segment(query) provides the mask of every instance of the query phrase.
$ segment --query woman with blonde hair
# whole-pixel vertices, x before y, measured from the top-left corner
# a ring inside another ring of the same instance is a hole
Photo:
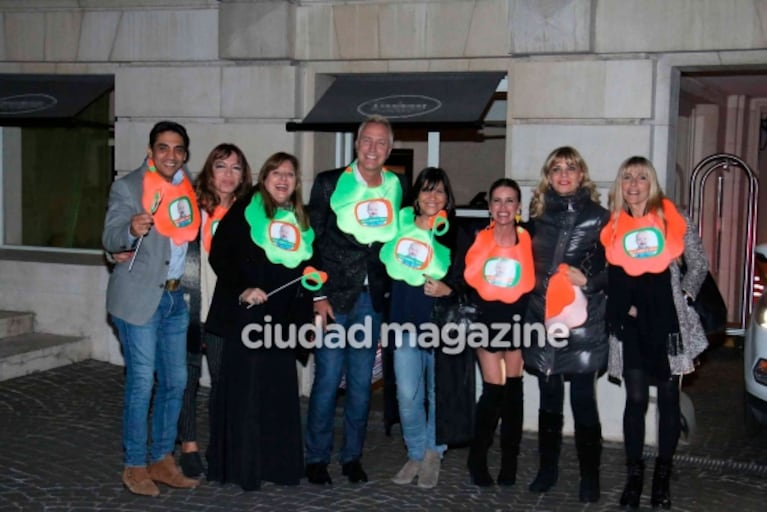
[[[700,289],[708,270],[707,259],[695,227],[662,192],[655,169],[649,159],[634,155],[622,163],[610,192],[611,217],[600,236],[609,264],[608,297],[606,321],[610,338],[609,374],[624,379],[626,390],[626,403],[623,420],[624,440],[627,463],[627,481],[620,499],[620,506],[638,507],[642,491],[644,467],[642,456],[650,384],[656,386],[659,417],[658,450],[652,482],[651,505],[667,509],[671,507],[669,484],[672,458],[677,446],[680,430],[679,389],[682,375],[694,371],[693,359],[708,346],[698,315],[688,306]],[[646,247],[638,251],[637,239],[640,232],[647,241]],[[684,273],[679,269],[682,261],[688,266]]]
[[[608,213],[600,204],[595,185],[589,178],[588,167],[578,151],[568,145],[554,149],[548,156],[541,170],[541,179],[534,193],[530,209],[530,230],[532,234],[536,279],[526,317],[526,322],[545,324],[559,320],[567,309],[573,310],[569,316],[580,319],[567,325],[567,336],[555,344],[542,340],[531,340],[530,346],[523,349],[525,369],[538,377],[540,395],[539,418],[539,471],[529,487],[531,492],[546,492],[557,483],[558,463],[562,439],[564,383],[569,380],[571,403],[575,426],[575,439],[581,474],[579,497],[582,502],[596,502],[600,497],[599,470],[601,451],[601,427],[596,400],[595,384],[599,372],[605,368],[608,350],[607,337],[604,329],[605,291],[607,274],[603,248],[599,243],[599,233],[609,217]],[[553,306],[567,295],[580,298],[557,312]]]

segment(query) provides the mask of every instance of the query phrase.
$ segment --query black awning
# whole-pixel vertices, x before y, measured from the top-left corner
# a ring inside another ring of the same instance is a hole
[[[373,114],[383,115],[396,127],[423,128],[433,131],[455,128],[478,128],[482,126],[482,118],[499,83],[505,77],[505,72],[441,72],[433,73],[369,74],[339,75],[301,123],[291,122],[286,124],[287,131],[353,132],[366,117]]]
[[[114,77],[110,75],[60,75],[0,74],[0,126],[17,126],[65,124],[75,120],[87,107],[104,94],[114,89]]]

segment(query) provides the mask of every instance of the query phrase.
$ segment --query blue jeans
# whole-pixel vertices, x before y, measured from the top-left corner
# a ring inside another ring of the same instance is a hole
[[[434,354],[430,351],[420,349],[415,342],[415,337],[410,333],[397,334],[397,344],[394,354],[394,369],[396,379],[401,428],[410,459],[419,461],[423,460],[426,450],[433,450],[442,455],[446,449],[446,445],[436,445]]]
[[[370,339],[366,340],[367,346],[363,348],[355,348],[346,343],[344,347],[335,348],[323,346],[315,349],[315,374],[308,407],[306,431],[306,464],[319,463],[329,464],[333,448],[333,431],[337,390],[344,372],[346,373],[346,387],[343,428],[343,440],[339,458],[342,464],[361,458],[366,432],[370,400],[372,372],[380,331],[381,315],[373,310],[371,298],[367,292],[362,292],[359,296],[351,311],[347,313],[335,313],[335,319],[346,331],[350,326],[363,323],[365,317],[370,317]],[[355,339],[363,342],[363,332],[358,332]]]
[[[153,409],[150,462],[154,463],[173,452],[177,429],[177,423],[187,379],[186,358],[186,338],[189,319],[189,310],[183,298],[183,290],[165,291],[155,312],[149,321],[142,325],[131,324],[112,315],[122,346],[126,370],[123,416],[123,444],[125,452],[125,466],[134,467],[147,465],[148,418],[156,371],[157,383]]]

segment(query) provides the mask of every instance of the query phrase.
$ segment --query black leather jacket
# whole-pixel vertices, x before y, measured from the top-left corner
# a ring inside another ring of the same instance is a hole
[[[536,286],[531,294],[526,318],[527,322],[544,322],[545,295],[549,280],[561,262],[581,269],[588,280],[583,290],[588,302],[588,317],[585,324],[572,330],[565,346],[556,348],[547,342],[542,348],[534,336],[531,346],[522,350],[526,369],[540,375],[585,373],[603,370],[606,366],[608,351],[607,337],[605,327],[605,316],[607,273],[604,249],[599,240],[601,229],[609,220],[609,211],[591,200],[588,190],[580,189],[573,196],[563,197],[550,190],[546,193],[544,213],[530,221],[536,276]]]
[[[326,295],[335,312],[348,313],[352,308],[363,288],[366,274],[374,310],[384,312],[384,301],[390,290],[390,281],[383,264],[378,257],[382,243],[361,244],[351,235],[343,232],[338,228],[336,215],[330,206],[330,198],[344,169],[340,168],[319,173],[315,178],[310,197],[309,213],[311,225],[315,232],[314,256],[321,269],[328,273],[328,281],[316,295]],[[405,196],[408,188],[403,175],[398,175]],[[395,211],[399,210],[399,205],[395,205]]]

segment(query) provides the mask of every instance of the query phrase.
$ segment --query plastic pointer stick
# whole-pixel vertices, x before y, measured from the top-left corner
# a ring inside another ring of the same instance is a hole
[[[275,293],[276,293],[301,280],[303,276],[298,278],[297,278],[286,283],[282,285],[268,293],[267,294],[267,298]],[[249,309],[255,305],[257,305],[255,303],[251,303],[247,305],[246,309]]]
[[[140,248],[145,235],[141,235],[138,240],[133,254],[130,261],[128,271],[131,272],[137,255]],[[152,205],[150,213],[153,215],[157,210],[159,206],[162,201],[162,198],[159,192],[156,191],[153,205]]]
[[[307,267],[304,271],[303,275],[286,283],[271,291],[266,295],[268,297],[300,281],[304,287],[311,291],[315,291],[321,287],[323,283],[327,280],[327,276],[322,272],[318,271],[312,267]],[[254,303],[247,305],[246,309],[249,309],[256,304]],[[316,283],[315,285],[309,285],[310,281]]]

